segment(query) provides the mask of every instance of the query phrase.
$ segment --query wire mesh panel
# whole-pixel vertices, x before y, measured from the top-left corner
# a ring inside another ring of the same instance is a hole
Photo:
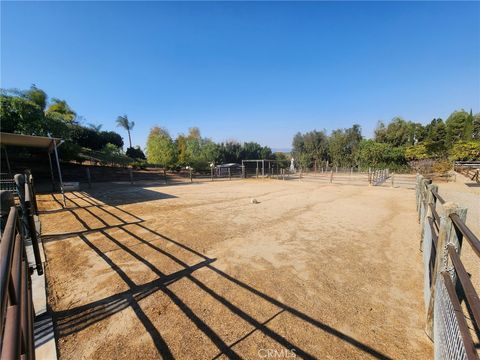
[[[434,358],[437,360],[452,360],[469,359],[465,346],[460,328],[457,313],[461,309],[456,309],[452,300],[452,295],[448,292],[446,281],[451,281],[451,275],[447,273],[442,273],[437,277],[436,286],[434,312]],[[450,283],[452,288],[454,284]]]

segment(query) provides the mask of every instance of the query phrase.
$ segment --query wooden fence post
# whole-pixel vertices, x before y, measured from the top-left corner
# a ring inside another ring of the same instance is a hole
[[[132,168],[129,168],[129,172],[130,184],[133,185],[133,173]]]
[[[427,210],[426,205],[427,190],[426,188],[428,184],[428,183],[427,179],[422,179],[421,183],[420,184],[420,196],[419,221],[421,228],[423,227],[425,216]]]
[[[91,176],[89,167],[86,167],[86,174],[89,188],[93,187],[92,186],[91,181]]]
[[[457,253],[460,253],[460,242],[456,234],[450,215],[456,213],[463,222],[466,219],[467,209],[459,207],[456,203],[448,202],[443,204],[444,213],[440,216],[440,226],[436,249],[436,256],[434,265],[434,269],[432,273],[429,302],[427,310],[427,315],[425,331],[428,336],[433,340],[433,328],[434,306],[436,287],[436,281],[438,276],[444,271],[448,269],[448,252],[447,245],[452,244],[455,246]]]
[[[211,170],[211,181],[215,180],[214,179],[214,170],[212,165]]]
[[[438,191],[438,186],[430,183],[427,187],[426,198],[426,203],[425,208],[422,215],[420,233],[421,231],[420,250],[423,251],[423,245],[425,233],[425,227],[429,226],[428,217],[433,218],[433,215],[430,204],[435,208],[436,199],[432,193]]]
[[[193,179],[192,168],[189,168],[189,172],[190,182],[193,182]]]
[[[392,173],[391,178],[391,187],[394,188],[394,177],[395,173]]]
[[[167,180],[166,169],[164,166],[163,170],[164,176],[165,185],[167,185]]]
[[[231,174],[231,170],[229,166],[228,170],[229,180],[231,180],[232,179]]]
[[[330,178],[330,183],[333,183],[333,169],[332,167]]]

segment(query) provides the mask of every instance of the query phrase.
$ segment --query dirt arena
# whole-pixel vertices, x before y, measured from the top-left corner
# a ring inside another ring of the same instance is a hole
[[[62,211],[59,202],[46,195],[40,197],[42,230],[46,253],[49,302],[54,318],[61,359],[148,359],[161,358],[198,359],[237,358],[251,359],[290,358],[348,359],[363,358],[425,359],[433,357],[431,341],[424,334],[423,278],[414,190],[398,188],[340,185],[308,182],[251,179],[174,185],[158,185],[94,184],[92,191],[67,193],[67,209]]]

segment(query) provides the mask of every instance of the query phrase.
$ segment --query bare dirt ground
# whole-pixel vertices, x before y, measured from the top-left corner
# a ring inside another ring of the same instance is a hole
[[[414,191],[405,189],[254,179],[186,184],[172,186],[146,185],[94,184],[92,191],[67,193],[69,209],[65,210],[50,196],[42,196],[38,204],[46,211],[41,217],[47,260],[49,302],[54,318],[61,359],[145,359],[162,358],[196,359],[237,358],[305,358],[338,359],[369,358],[424,359],[433,357],[431,343],[424,333],[423,280]],[[251,198],[258,199],[258,204],[251,204]]]

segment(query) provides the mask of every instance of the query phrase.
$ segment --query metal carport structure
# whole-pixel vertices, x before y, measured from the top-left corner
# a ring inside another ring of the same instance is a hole
[[[28,147],[39,148],[47,150],[52,181],[52,186],[54,189],[54,175],[51,156],[51,153],[54,152],[57,166],[61,194],[62,192],[64,206],[66,206],[62,176],[57,148],[65,141],[63,139],[50,137],[18,134],[0,132],[0,144],[5,152],[5,158],[7,163],[7,167],[11,176],[11,169],[7,151],[6,150],[7,147]]]

